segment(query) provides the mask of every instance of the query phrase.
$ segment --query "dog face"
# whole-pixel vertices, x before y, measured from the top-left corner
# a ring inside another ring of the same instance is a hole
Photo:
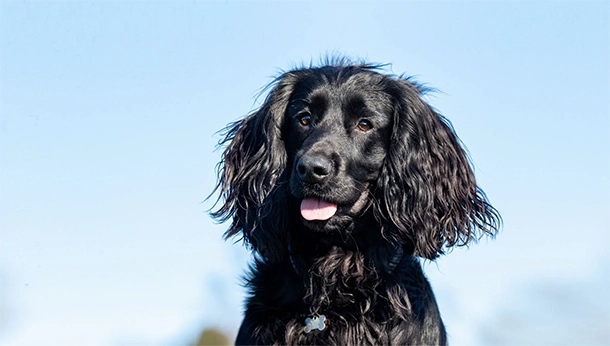
[[[380,174],[390,143],[392,128],[392,104],[388,95],[381,88],[383,81],[380,76],[359,74],[349,75],[329,83],[321,76],[315,74],[302,79],[293,92],[287,108],[282,131],[288,160],[290,194],[299,201],[301,221],[312,230],[328,232],[349,229],[354,220],[370,207],[373,189]]]
[[[270,92],[260,108],[244,118],[228,126],[221,145],[226,145],[220,165],[217,189],[224,203],[211,215],[221,221],[233,220],[226,236],[242,235],[246,244],[267,260],[278,260],[286,257],[289,234],[303,228],[324,233],[350,230],[355,223],[363,224],[373,232],[379,232],[389,243],[405,245],[412,255],[433,259],[452,246],[467,244],[485,234],[494,234],[502,220],[477,184],[468,158],[449,122],[420,97],[427,90],[410,79],[383,73],[378,66],[338,61],[324,66],[295,69],[279,76],[270,86]]]

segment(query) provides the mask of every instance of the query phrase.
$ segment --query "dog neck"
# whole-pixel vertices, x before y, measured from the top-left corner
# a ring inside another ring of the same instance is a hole
[[[320,321],[318,317],[327,318],[322,313],[340,314],[343,309],[354,304],[364,304],[381,287],[386,287],[378,281],[390,276],[398,267],[404,256],[404,250],[402,244],[391,244],[371,230],[367,232],[361,232],[348,237],[334,237],[327,234],[300,232],[298,238],[289,240],[288,256],[291,264],[297,276],[301,278],[303,285],[303,299],[304,307],[309,310],[309,317],[306,326],[310,329],[315,329],[311,323]]]
[[[319,234],[315,232],[303,232],[297,237],[290,237],[288,244],[288,256],[292,266],[298,276],[308,275],[310,269],[316,261],[326,256],[331,252],[333,248],[341,248],[347,253],[359,252],[374,264],[375,270],[384,272],[389,275],[394,271],[404,256],[405,252],[402,244],[391,244],[380,236],[371,236],[372,232],[358,232],[361,234],[368,234],[368,237],[356,236],[330,236],[326,234]]]

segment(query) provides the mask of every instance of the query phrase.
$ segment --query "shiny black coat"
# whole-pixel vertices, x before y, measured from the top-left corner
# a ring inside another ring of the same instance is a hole
[[[446,345],[446,334],[431,287],[422,271],[419,258],[434,259],[453,246],[465,245],[485,234],[493,235],[499,226],[500,217],[477,184],[468,158],[449,122],[420,98],[426,90],[410,79],[382,73],[380,67],[337,60],[323,66],[297,69],[284,73],[271,84],[269,95],[258,110],[229,126],[221,144],[225,145],[218,186],[223,204],[212,215],[221,221],[232,220],[227,237],[239,235],[257,256],[246,282],[251,293],[246,302],[245,318],[237,337],[236,344],[359,344]],[[336,213],[327,220],[307,220],[299,213],[299,205],[304,198],[315,198],[336,205]],[[305,319],[325,316],[324,328],[305,332]]]

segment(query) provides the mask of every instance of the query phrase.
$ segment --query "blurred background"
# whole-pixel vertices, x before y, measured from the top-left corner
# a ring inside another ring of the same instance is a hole
[[[183,345],[232,342],[241,321],[244,292],[240,282],[250,256],[240,244],[221,240],[227,225],[216,225],[206,213],[216,198],[206,199],[216,183],[215,166],[220,158],[218,130],[257,107],[256,95],[280,71],[336,53],[390,65],[387,72],[411,75],[440,91],[426,99],[450,120],[468,148],[481,186],[504,217],[504,230],[497,236],[425,265],[453,345],[610,345],[610,12],[609,1],[554,2],[389,2],[79,1],[0,1],[0,345]]]

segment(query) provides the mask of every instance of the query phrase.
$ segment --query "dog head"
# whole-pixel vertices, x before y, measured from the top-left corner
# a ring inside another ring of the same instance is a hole
[[[288,232],[303,227],[322,234],[348,231],[363,220],[374,220],[375,230],[391,243],[408,245],[414,255],[434,259],[448,248],[458,245],[465,245],[485,234],[494,234],[500,224],[500,217],[477,184],[468,158],[449,122],[420,98],[425,90],[410,79],[382,73],[380,66],[339,62],[323,66],[296,69],[280,75],[271,85],[271,90],[261,107],[243,119],[229,125],[221,145],[227,145],[219,169],[219,180],[217,188],[224,203],[211,215],[222,221],[233,219],[225,237],[241,234],[247,244],[266,259],[281,258],[286,252]]]

